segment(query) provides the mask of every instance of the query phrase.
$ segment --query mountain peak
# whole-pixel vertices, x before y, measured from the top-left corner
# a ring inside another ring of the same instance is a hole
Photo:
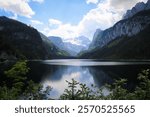
[[[101,48],[107,44],[111,41],[118,38],[126,36],[126,37],[130,37],[137,34],[146,28],[150,23],[150,10],[143,10],[143,12],[142,10],[140,14],[139,11],[137,14],[128,19],[124,20],[122,20],[118,22],[112,27],[103,31],[99,32],[100,33],[96,32],[94,35],[94,37],[89,49],[93,49],[99,47],[97,48]]]
[[[150,0],[148,0],[146,4],[146,10],[149,9],[150,9]]]
[[[101,31],[100,27],[98,30],[97,28],[95,33],[99,33],[103,31],[102,29]]]
[[[127,10],[127,11],[123,17],[123,19],[127,19],[131,17],[137,13],[141,11],[150,9],[150,0],[148,0],[146,4],[143,2],[138,2],[131,10]]]
[[[8,17],[4,16],[0,16],[0,20],[2,21],[3,20],[10,20]]]
[[[9,19],[5,16],[0,16],[0,19]]]
[[[47,38],[51,41],[53,41],[51,42],[57,45],[59,45],[63,43],[63,42],[61,37],[54,36],[50,36]]]
[[[84,46],[88,46],[91,42],[88,38],[82,35],[81,36],[72,38],[65,39],[65,42],[69,42],[73,44]]]
[[[96,43],[98,36],[100,36],[102,34],[103,30],[101,30],[100,28],[95,30],[97,31],[94,33],[93,40],[90,46],[90,49],[92,47],[94,43]]]

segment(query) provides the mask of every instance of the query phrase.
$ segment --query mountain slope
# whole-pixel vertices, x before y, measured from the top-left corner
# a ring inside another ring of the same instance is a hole
[[[118,22],[113,26],[112,27],[107,29],[103,31],[99,31],[99,34],[96,30],[96,32],[93,39],[92,43],[90,45],[90,49],[93,49],[98,47],[102,47],[109,43],[111,41],[117,38],[122,36],[126,36],[130,37],[137,34],[141,31],[146,28],[146,26],[150,24],[150,17],[148,12],[150,9],[150,0],[148,0],[147,3],[140,2],[135,5],[132,9],[127,11],[127,12],[124,16],[123,20],[122,20]],[[98,36],[95,36],[96,35]]]
[[[137,34],[144,29],[150,24],[150,11],[148,10],[144,11],[142,11],[138,13],[132,17],[131,18],[122,20],[118,22],[112,27],[103,31],[101,31],[98,35],[96,39],[94,39],[90,46],[90,49],[93,49],[97,47],[102,47],[109,43],[111,41],[117,38],[122,36],[126,36],[130,37]]]
[[[55,51],[47,50],[46,46],[45,48],[45,43],[41,37],[40,33],[37,30],[18,21],[14,20],[8,18],[3,16],[4,17],[0,17],[0,60],[11,59],[47,59],[53,57],[50,55],[54,55],[51,53],[54,53],[59,50],[55,48],[53,48]],[[51,43],[49,43],[49,46],[55,46]]]
[[[48,39],[56,46],[63,50],[65,49],[65,46],[61,38],[59,37],[53,36],[48,37]]]
[[[65,58],[70,57],[70,54],[62,49],[61,49],[56,46],[55,47],[55,43],[54,45],[53,42],[46,37],[46,36],[41,33],[40,34],[43,41],[43,44],[48,54],[49,53],[50,54],[50,58],[56,59],[59,58]]]
[[[115,25],[111,28],[99,33],[97,40],[94,40],[101,45],[97,45],[94,49],[86,51],[87,52],[80,53],[80,57],[83,58],[92,58],[99,59],[97,58],[104,59],[150,59],[150,53],[149,49],[150,41],[150,10],[145,10],[138,13],[131,17],[131,18],[120,21]],[[106,38],[101,38],[101,37],[105,37]]]
[[[150,53],[149,49],[150,41],[150,24],[148,27],[136,35],[135,35],[131,37],[127,37],[125,36],[114,40],[110,42],[102,48],[97,48],[92,51],[87,52],[81,55],[80,58],[100,59],[141,59],[150,59]]]
[[[68,48],[67,47],[63,41],[62,41],[61,37],[51,36],[47,38],[58,48],[62,50],[67,52],[68,53],[72,56],[73,56],[77,53],[73,50],[73,51]]]

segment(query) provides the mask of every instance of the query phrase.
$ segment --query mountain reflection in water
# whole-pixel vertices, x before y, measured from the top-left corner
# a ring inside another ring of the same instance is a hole
[[[75,60],[55,60],[35,61],[31,61],[29,62],[29,66],[31,69],[29,75],[33,80],[38,81],[42,83],[44,87],[49,86],[53,88],[51,92],[50,93],[50,97],[56,99],[63,93],[66,88],[68,88],[68,85],[66,81],[71,81],[71,79],[74,79],[79,82],[85,84],[89,87],[91,88],[92,83],[98,87],[104,86],[106,83],[110,84],[115,80],[113,79],[126,78],[128,79],[128,89],[132,89],[137,82],[137,75],[142,69],[146,69],[150,68],[150,63],[148,62],[115,62],[111,61],[109,62],[105,61],[89,60],[83,59],[81,60],[77,59]],[[107,91],[104,92],[107,93]]]

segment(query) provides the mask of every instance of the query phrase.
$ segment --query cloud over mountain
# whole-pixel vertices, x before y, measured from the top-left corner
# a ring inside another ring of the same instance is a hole
[[[83,35],[91,39],[92,39],[93,35],[97,28],[101,28],[103,30],[110,27],[122,18],[123,14],[125,14],[126,10],[131,9],[137,2],[141,2],[142,1],[146,2],[147,0],[110,0],[100,0],[102,1],[96,0],[86,0],[86,1],[88,4],[91,3],[97,4],[97,7],[93,9],[91,9],[88,13],[84,15],[82,19],[77,25],[73,25],[69,23],[64,23],[60,21],[59,20],[59,25],[57,22],[57,27],[56,29],[56,24],[54,30],[52,27],[50,28],[47,27],[48,30],[47,31],[49,30],[48,35],[55,35],[60,36],[64,38],[72,37],[76,37],[82,35]],[[51,24],[52,24],[52,22],[48,22]],[[58,23],[58,20],[57,21]]]
[[[126,12],[126,10],[131,9],[137,2],[141,2],[142,1],[146,2],[148,0],[85,0],[84,2],[85,6],[91,6],[93,5],[94,7],[88,11],[82,16],[78,22],[73,24],[72,22],[66,22],[61,19],[65,19],[65,14],[61,17],[59,14],[60,12],[50,15],[47,13],[45,13],[49,11],[43,11],[43,16],[41,19],[42,13],[41,16],[38,16],[38,12],[44,7],[44,10],[47,4],[44,4],[45,3],[49,1],[41,0],[0,0],[0,8],[9,13],[9,12],[13,13],[13,16],[10,16],[11,18],[16,19],[20,16],[25,16],[23,17],[31,18],[27,24],[31,24],[37,28],[42,32],[48,36],[59,36],[63,38],[72,38],[77,37],[81,35],[83,35],[91,39],[92,40],[93,35],[95,31],[99,28],[103,30],[110,27],[122,18],[122,17]],[[34,2],[43,3],[43,4],[35,5],[37,6],[33,8]],[[66,8],[64,9],[70,9],[68,8],[64,7]],[[57,16],[58,17],[53,17],[53,16]],[[72,16],[75,14],[71,14]],[[50,16],[45,16],[48,15]]]

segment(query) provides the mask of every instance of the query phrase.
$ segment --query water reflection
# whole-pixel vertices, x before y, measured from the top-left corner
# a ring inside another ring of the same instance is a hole
[[[50,98],[58,99],[58,98],[64,91],[68,86],[68,85],[65,80],[70,81],[72,80],[70,79],[75,79],[75,80],[87,85],[90,88],[92,83],[98,87],[102,86],[106,83],[110,84],[111,83],[116,79],[120,78],[124,78],[128,79],[128,81],[127,88],[132,89],[135,85],[137,82],[137,75],[142,69],[146,69],[150,68],[150,67],[149,63],[141,62],[111,62],[91,60],[47,60],[45,61],[33,61],[29,62],[29,67],[31,68],[30,72],[29,77],[35,81],[40,81],[43,85],[45,87],[50,85],[53,89],[50,94],[51,94]]]
[[[109,66],[124,65],[138,65],[149,64],[150,66],[150,61],[139,61],[141,62],[137,61],[139,62],[135,61],[124,61],[126,62],[122,61],[103,61],[105,60],[100,61],[96,59],[67,59],[69,60],[65,59],[61,59],[57,60],[47,60],[43,61],[43,63],[51,65],[71,66],[89,66],[87,67],[92,66]]]
[[[60,67],[51,75],[47,75],[47,77],[43,78],[42,83],[44,86],[45,87],[49,85],[49,86],[53,87],[53,89],[51,93],[51,97],[54,98],[58,98],[64,91],[68,86],[68,83],[67,85],[66,80],[69,81],[71,81],[71,79],[75,79],[75,80],[85,84],[89,87],[92,85],[90,84],[96,84],[96,83],[93,78],[93,77],[89,71],[89,69],[84,67],[78,67],[68,66],[66,67]]]

